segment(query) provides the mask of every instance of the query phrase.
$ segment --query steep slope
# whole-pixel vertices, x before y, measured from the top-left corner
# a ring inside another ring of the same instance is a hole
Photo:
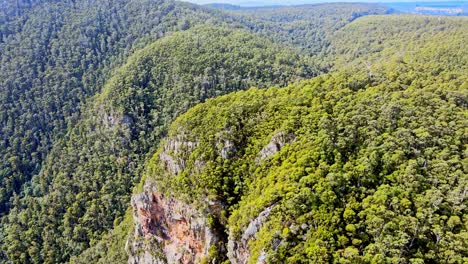
[[[115,68],[120,66],[133,52],[170,32],[188,29],[197,24],[228,24],[233,27],[242,27],[287,44],[314,45],[315,50],[320,49],[327,43],[319,41],[330,32],[358,16],[385,12],[380,6],[357,4],[311,6],[304,8],[290,8],[282,19],[278,19],[278,14],[287,10],[262,10],[260,17],[241,14],[230,14],[189,4],[167,0],[108,0],[104,1],[20,0],[7,0],[2,2],[0,9],[0,156],[2,160],[0,168],[0,216],[8,212],[14,195],[30,191],[30,187],[23,185],[41,170],[44,161],[55,142],[62,137],[68,128],[76,123],[84,103],[90,97],[98,93]],[[290,41],[291,34],[300,41]],[[319,69],[313,69],[314,73],[319,73]],[[285,25],[281,20],[288,21]]]
[[[380,57],[372,67],[372,74],[364,67],[350,68],[284,88],[252,89],[209,100],[191,109],[172,124],[169,134],[149,163],[142,192],[133,197],[134,233],[130,240],[130,262],[145,261],[177,263],[222,261],[227,258],[233,263],[421,263],[425,262],[464,263],[468,260],[468,211],[466,154],[468,142],[466,126],[468,79],[468,53],[464,46],[468,38],[465,18],[444,21],[447,31],[437,31],[441,19],[420,17],[416,19],[400,16],[386,20],[380,17],[364,18],[368,22],[361,25],[359,19],[347,27],[361,27],[367,36],[392,29],[396,31],[401,24],[413,25],[414,20],[424,24],[424,33],[415,32],[412,39],[400,39],[406,45],[382,48]],[[219,234],[213,239],[207,239],[207,234]],[[180,239],[190,241],[189,245],[180,243]],[[368,56],[374,58],[378,53],[370,52]],[[359,39],[358,43],[372,41]],[[176,230],[186,230],[181,235]],[[178,255],[172,252],[188,252]]]
[[[237,65],[245,68],[232,68],[233,72],[220,72],[205,66],[203,74],[187,66],[204,61],[176,62],[179,68],[171,71],[185,77],[198,74],[193,82],[176,78],[157,81],[171,91],[159,100],[173,99],[184,104],[162,107],[160,101],[147,94],[148,90],[122,90],[122,95],[100,95],[88,102],[90,98],[101,92],[103,86],[119,86],[109,83],[123,80],[116,77],[109,81],[114,72],[136,51],[174,31],[186,30],[200,24],[228,25],[258,32],[264,23],[256,24],[256,18],[226,13],[185,3],[157,0],[133,0],[79,1],[41,0],[27,1],[5,0],[0,8],[0,158],[0,215],[3,215],[0,228],[0,260],[16,262],[61,262],[95,244],[103,232],[112,228],[114,219],[118,223],[125,211],[129,191],[140,174],[135,172],[144,161],[139,155],[157,146],[158,139],[166,124],[190,106],[207,98],[253,85],[261,86],[284,85],[292,78],[317,75],[320,71],[309,63],[298,60],[298,53],[276,48],[265,52],[252,48],[262,58],[247,52],[224,58],[227,65]],[[350,17],[383,12],[380,8],[356,4],[337,9],[334,5],[320,7],[321,12],[313,12],[311,6],[301,20],[309,25],[307,31],[325,33],[334,25],[345,25]],[[307,29],[291,26],[283,27],[275,21],[261,34],[275,36],[276,26],[283,36],[295,28],[301,32],[294,34],[299,36]],[[135,86],[151,85],[135,70],[123,68],[134,74]],[[327,7],[339,12],[333,13],[326,24],[316,18],[323,15]],[[293,19],[302,9],[288,11],[287,19]],[[199,88],[184,95],[188,90],[182,85],[195,85]],[[164,71],[171,67],[165,60],[158,69]],[[121,113],[123,108],[136,115],[131,118]],[[77,195],[85,191],[81,186],[86,183],[88,194]],[[204,39],[211,39],[218,36],[205,34]],[[278,39],[278,42],[293,44],[286,39]],[[205,57],[206,62],[221,57]],[[104,139],[113,143],[100,146]],[[200,56],[193,52],[179,55]],[[253,64],[260,69],[252,72]],[[107,107],[98,108],[99,102]],[[244,60],[244,56],[250,57],[250,61]],[[199,45],[191,40],[190,45]],[[236,47],[231,52],[240,52]]]
[[[271,38],[278,42],[289,45],[300,47],[305,51],[312,55],[320,52],[330,44],[329,37],[337,30],[343,27],[361,16],[384,14],[391,12],[387,7],[375,4],[363,3],[326,3],[322,4],[277,7],[242,8],[230,11],[226,10],[227,14],[232,14],[237,17],[241,24],[245,25],[254,32],[263,36]]]
[[[96,262],[117,262],[126,257],[122,245],[131,222],[130,210],[121,225],[129,200],[129,193],[138,180],[147,157],[153,153],[171,121],[190,107],[208,98],[251,87],[283,86],[294,80],[313,76],[329,70],[330,62],[320,69],[293,49],[278,48],[273,42],[298,48],[311,54],[318,54],[332,42],[332,33],[360,16],[386,13],[386,9],[375,5],[353,4],[312,5],[290,8],[241,10],[228,13],[168,0],[88,0],[84,1],[40,0],[5,0],[0,7],[0,184],[0,228],[0,262],[29,263],[53,263],[64,262],[91,247],[82,258],[73,258],[73,261]],[[196,29],[188,33],[174,36],[145,48],[149,44],[176,31],[188,30],[201,24],[220,25],[245,29],[269,39],[256,38],[244,32],[225,29]],[[115,226],[119,227],[107,236],[111,242],[98,240]],[[353,38],[347,38],[349,46]]]
[[[99,91],[112,70],[123,62],[135,49],[140,48],[172,31],[190,28],[194,24],[204,23],[212,18],[210,13],[194,6],[170,1],[151,0],[61,1],[18,1],[8,0],[9,6],[17,10],[16,4],[20,4],[21,11],[4,14],[4,23],[0,23],[0,154],[2,162],[0,164],[0,215],[7,213],[13,193],[20,193],[27,181],[41,170],[42,164],[55,141],[62,137],[68,126],[76,121],[83,103],[88,98]]]
[[[123,67],[117,71],[104,87],[103,92],[94,98],[86,108],[77,124],[69,129],[67,135],[58,141],[50,153],[40,174],[33,178],[31,193],[15,202],[5,227],[6,236],[3,248],[10,258],[18,262],[56,263],[65,261],[71,256],[77,255],[94,243],[106,232],[119,222],[127,207],[133,184],[139,180],[141,166],[145,161],[146,156],[157,143],[171,121],[190,107],[211,97],[254,86],[263,87],[274,85],[285,85],[295,80],[311,76],[312,71],[307,60],[294,50],[284,49],[266,40],[243,31],[217,27],[196,27],[196,28],[166,37],[135,53]]]
[[[227,14],[192,5],[170,1],[152,0],[66,1],[17,1],[9,0],[1,7],[0,28],[0,59],[1,63],[0,80],[1,93],[0,102],[1,107],[0,154],[3,160],[0,169],[0,178],[4,184],[0,188],[0,214],[7,212],[9,201],[13,193],[19,193],[23,188],[23,184],[40,171],[42,163],[55,141],[61,137],[69,124],[75,122],[83,102],[89,97],[98,92],[114,68],[122,63],[136,48],[140,48],[171,31],[184,30],[201,23],[225,23],[248,28],[256,32],[263,30],[264,35],[275,35],[274,31],[280,30],[280,35],[293,33],[299,36],[306,30],[311,34],[323,35],[334,27],[345,24],[351,16],[382,12],[372,6],[352,5],[336,10],[334,6],[322,6],[319,11],[314,11],[317,7],[310,7],[307,16],[301,16],[301,22],[309,24],[307,28],[297,27],[292,24],[285,29],[278,23],[273,23],[264,29],[264,22],[258,23],[255,17],[247,19],[237,14]],[[323,24],[317,19],[328,11],[338,11]],[[303,11],[298,8],[288,12],[287,19],[291,20]],[[314,40],[315,47],[320,47],[323,43]],[[311,39],[300,41],[312,43]]]

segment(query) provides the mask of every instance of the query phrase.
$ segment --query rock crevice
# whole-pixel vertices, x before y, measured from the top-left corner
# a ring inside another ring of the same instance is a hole
[[[137,194],[132,197],[132,202],[134,222],[134,233],[127,246],[127,250],[130,256],[128,264],[147,263],[181,263],[185,264],[198,263],[203,259],[208,256],[210,247],[218,243],[219,238],[213,230],[208,226],[206,215],[192,207],[174,198],[166,197],[159,193],[153,190],[146,190],[145,192]]]

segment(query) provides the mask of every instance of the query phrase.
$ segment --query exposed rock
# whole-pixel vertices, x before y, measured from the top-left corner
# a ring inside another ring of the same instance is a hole
[[[263,225],[267,220],[274,206],[274,205],[268,207],[259,214],[258,217],[251,221],[248,226],[244,231],[240,238],[233,237],[232,231],[229,237],[228,244],[228,257],[232,264],[245,264],[249,261],[251,254],[250,252],[249,241],[256,238],[256,235]],[[266,258],[265,252],[263,252],[257,261],[259,263],[263,263]]]
[[[229,140],[224,140],[223,142],[218,145],[222,146],[220,148],[219,155],[224,159],[229,159],[234,151],[235,151],[235,147],[233,142]]]
[[[185,160],[181,155],[189,156],[193,150],[198,144],[195,142],[186,141],[181,135],[178,135],[177,138],[171,138],[167,140],[164,146],[164,150],[161,153],[159,157],[162,163],[168,172],[175,175],[186,168],[186,164]],[[203,164],[200,162],[197,166],[201,168]]]
[[[173,198],[166,197],[156,192],[149,187],[145,192],[132,196],[133,215],[135,224],[134,235],[129,241],[127,246],[127,250],[130,256],[128,263],[132,264],[143,263],[153,264],[166,263],[181,263],[185,264],[198,263],[207,256],[211,246],[216,244],[220,239],[218,235],[208,227],[206,215],[192,207]]]
[[[161,153],[159,157],[162,163],[165,167],[167,171],[174,175],[177,174],[184,169],[185,165],[183,160],[178,160],[180,159],[175,158],[171,155],[170,155],[165,151]]]
[[[266,264],[266,258],[267,256],[265,251],[263,249],[257,261],[258,264]]]
[[[223,159],[227,159],[231,158],[235,151],[236,151],[235,144],[230,138],[234,135],[232,135],[232,131],[230,128],[217,132],[216,137],[218,140],[216,144],[218,151],[218,155],[222,157]]]
[[[165,264],[168,263],[164,260],[153,257],[150,252],[146,251],[144,251],[141,255],[133,256],[130,257],[128,263],[137,264]]]
[[[199,159],[194,161],[195,169],[199,172],[201,172],[205,166],[206,164],[206,162],[202,160]]]
[[[106,108],[102,105],[98,107],[96,112],[93,116],[94,120],[100,124],[100,128],[114,128],[119,126],[123,126],[127,128],[130,128],[133,124],[133,120],[129,115],[114,111],[114,110]]]
[[[293,141],[295,137],[293,134],[288,134],[283,131],[281,131],[274,135],[266,146],[264,146],[260,152],[256,161],[259,162],[264,160],[274,154],[280,151],[283,146]]]

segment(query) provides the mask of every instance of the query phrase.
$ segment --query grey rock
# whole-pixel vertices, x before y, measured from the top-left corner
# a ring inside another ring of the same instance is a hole
[[[166,141],[164,145],[164,148],[159,157],[162,164],[168,172],[175,175],[177,174],[186,168],[185,158],[188,158],[194,149],[198,144],[197,142],[193,142],[185,140],[183,135],[179,135],[175,138],[171,138]],[[202,163],[198,163],[197,166],[201,171]]]
[[[240,238],[235,237],[231,231],[228,240],[228,257],[232,264],[244,264],[248,263],[251,254],[250,252],[249,241],[256,238],[256,235],[263,225],[268,219],[271,212],[275,205],[273,205],[266,208],[253,220],[249,224],[240,237]],[[266,254],[264,257],[266,258]]]
[[[272,137],[269,143],[263,147],[259,154],[257,160],[256,158],[257,163],[258,163],[273,155],[281,150],[281,148],[290,143],[295,139],[295,135],[281,131],[272,136]]]

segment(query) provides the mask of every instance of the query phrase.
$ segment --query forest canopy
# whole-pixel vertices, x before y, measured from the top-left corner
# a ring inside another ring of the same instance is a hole
[[[461,48],[468,35],[455,22],[454,29],[458,34],[439,33],[429,41],[408,43],[412,52],[403,56],[395,52],[378,65],[373,65],[371,76],[366,68],[346,69],[284,88],[252,89],[212,99],[191,109],[172,124],[168,137],[149,164],[146,178],[157,190],[204,208],[209,204],[222,203],[226,210],[212,215],[233,241],[240,241],[258,216],[268,214],[267,218],[248,245],[250,252],[249,264],[264,255],[267,263],[464,263],[468,261],[467,200],[466,135],[467,94],[468,52]],[[365,30],[371,22],[382,25],[382,31],[389,25],[385,19],[377,18],[363,18],[367,23],[351,24],[342,31]],[[174,141],[186,147],[174,152],[173,159],[180,161],[178,170],[173,170],[165,155]],[[443,65],[433,62],[435,55]],[[401,24],[401,17],[394,25]]]
[[[246,228],[261,215],[269,214],[255,238],[248,241],[249,262],[261,259],[272,263],[467,263],[467,128],[468,52],[466,48],[468,19],[464,17],[433,17],[409,15],[393,15],[391,9],[377,4],[341,3],[278,7],[220,9],[169,0],[0,0],[0,263],[127,263],[134,224],[129,200],[147,184],[153,184],[160,192],[204,211],[208,201],[221,204],[224,210],[208,215],[213,227],[223,235],[218,246],[211,248],[205,263],[227,261],[228,240],[240,239]],[[167,153],[167,146],[175,142],[193,144],[193,149]],[[160,159],[162,153],[182,162],[185,166],[172,167]]]

